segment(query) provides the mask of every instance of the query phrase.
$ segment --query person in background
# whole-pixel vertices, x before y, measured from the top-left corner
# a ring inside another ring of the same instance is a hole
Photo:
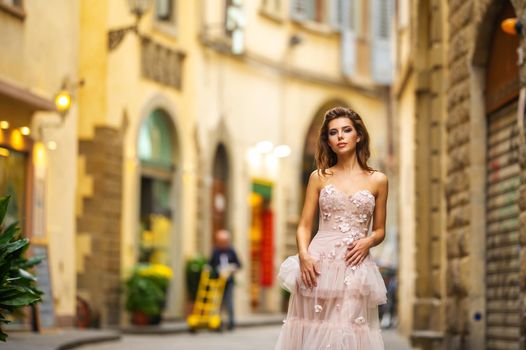
[[[234,281],[234,273],[242,267],[236,252],[230,242],[230,233],[226,230],[218,230],[216,234],[215,247],[212,253],[209,263],[215,274],[224,276],[226,279],[222,303],[222,307],[227,308],[228,320],[227,329],[232,330],[235,326],[233,295]]]

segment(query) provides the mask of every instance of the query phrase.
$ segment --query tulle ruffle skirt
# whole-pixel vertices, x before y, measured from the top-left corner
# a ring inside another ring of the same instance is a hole
[[[354,268],[347,266],[343,258],[345,251],[341,249],[333,250],[334,236],[325,234],[318,239],[314,239],[309,247],[309,252],[318,259],[317,267],[320,274],[317,280],[317,288],[306,288],[299,279],[299,268],[292,262],[282,268],[279,276],[281,281],[288,280],[289,287],[292,281],[296,280],[292,287],[287,316],[284,323],[275,349],[292,350],[317,350],[321,349],[342,350],[384,350],[378,318],[378,305],[386,303],[386,288],[378,268],[369,255],[360,265]]]

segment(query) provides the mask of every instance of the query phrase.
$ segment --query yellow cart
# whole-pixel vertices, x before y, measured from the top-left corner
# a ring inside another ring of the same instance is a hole
[[[206,266],[201,273],[196,299],[194,304],[192,314],[187,317],[187,323],[191,331],[194,331],[198,328],[203,327],[207,327],[212,330],[219,330],[221,326],[221,306],[224,290],[226,280],[225,277],[220,275],[216,278],[210,278],[211,270],[210,266]]]

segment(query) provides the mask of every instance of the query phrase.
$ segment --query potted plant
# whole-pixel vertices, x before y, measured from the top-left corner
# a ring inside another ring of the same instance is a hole
[[[126,308],[131,314],[131,322],[137,325],[158,324],[162,320],[161,316],[166,304],[166,299],[169,283],[173,275],[172,271],[168,266],[161,264],[156,264],[142,263],[135,266],[129,278],[125,281],[126,301]]]
[[[1,325],[10,322],[7,318],[8,315],[26,306],[40,302],[42,293],[36,286],[36,278],[27,270],[40,263],[42,257],[34,257],[30,259],[25,259],[25,253],[29,245],[29,239],[20,237],[20,229],[16,222],[4,227],[4,223],[10,196],[6,197],[0,197],[0,341],[6,341],[7,335],[1,329]]]

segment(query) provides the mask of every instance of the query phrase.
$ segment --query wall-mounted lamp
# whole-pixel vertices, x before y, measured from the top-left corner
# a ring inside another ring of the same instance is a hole
[[[55,108],[59,115],[60,119],[57,123],[56,121],[50,122],[45,122],[39,123],[36,135],[37,135],[37,139],[42,139],[43,135],[44,129],[49,128],[57,128],[62,126],[75,98],[76,90],[84,85],[84,81],[85,80],[81,79],[75,82],[70,82],[69,78],[65,77],[58,92],[55,94],[54,99]]]
[[[69,91],[65,90],[60,90],[56,95],[54,101],[56,108],[61,114],[65,114],[70,109],[72,101],[72,97]]]
[[[116,49],[120,44],[128,32],[133,32],[139,35],[138,28],[140,20],[145,13],[149,9],[151,0],[127,0],[130,12],[134,15],[136,19],[135,24],[129,26],[113,29],[108,32],[108,47],[109,51]]]
[[[523,26],[521,22],[520,22],[518,18],[510,18],[503,20],[501,23],[501,27],[504,32],[511,35],[516,35],[523,36]]]
[[[76,82],[71,83],[67,77],[63,81],[61,87],[54,97],[54,101],[56,109],[60,114],[63,120],[70,109],[77,89],[85,84],[83,79]]]

